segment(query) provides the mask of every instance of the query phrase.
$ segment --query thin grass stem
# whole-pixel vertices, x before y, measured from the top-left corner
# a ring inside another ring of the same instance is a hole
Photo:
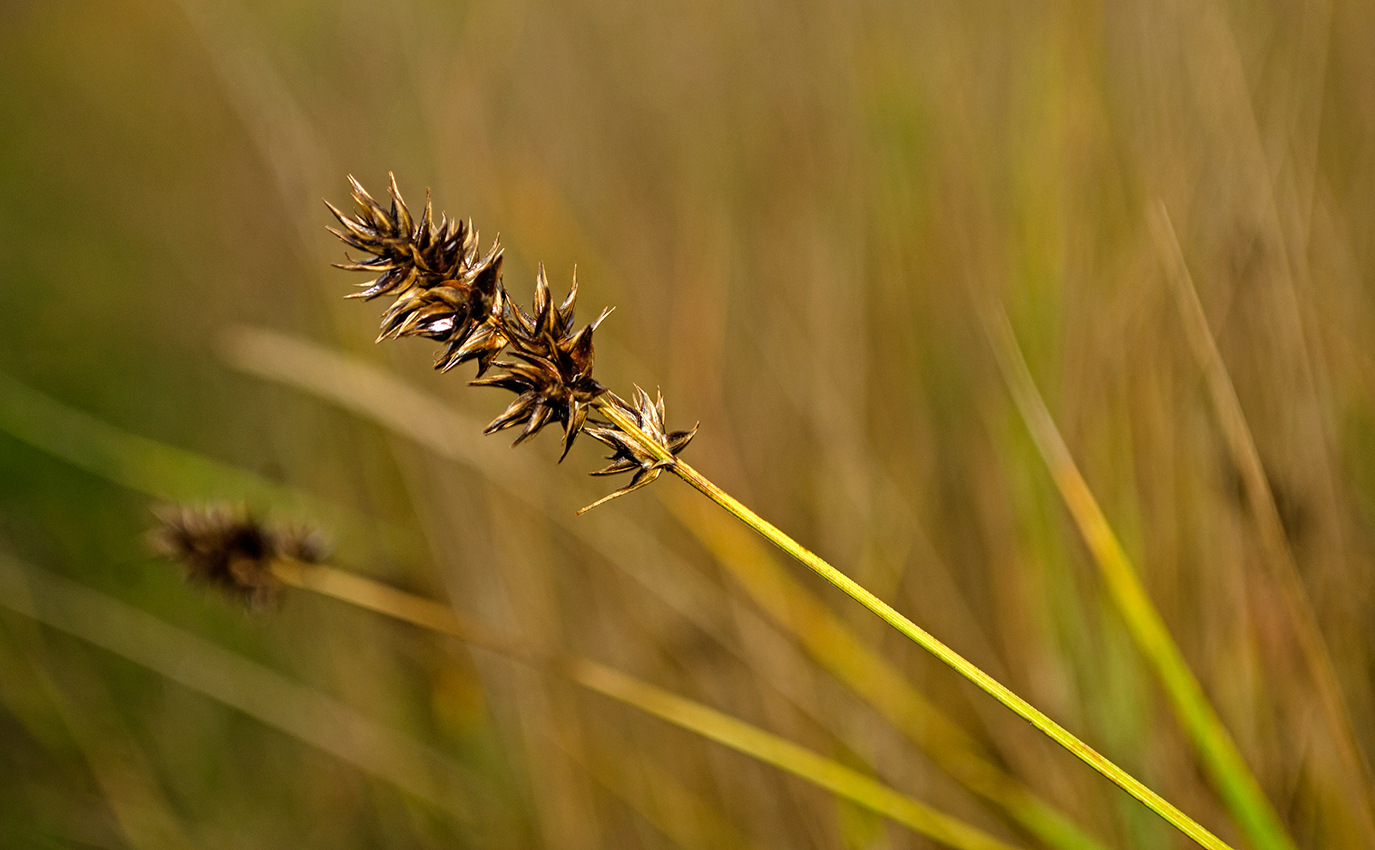
[[[1088,834],[1069,817],[984,756],[978,743],[878,652],[870,647],[814,594],[791,577],[762,541],[746,528],[685,491],[663,495],[670,510],[711,553],[763,611],[797,638],[813,659],[862,698],[926,753],[937,766],[975,793],[1003,808],[1010,817],[1048,846],[1060,850],[1103,850],[1104,845]]]
[[[808,567],[950,667],[1142,803],[1201,846],[1213,850],[1232,850],[1230,846],[1168,801],[1074,735],[1045,714],[833,566],[806,548],[710,481],[643,432],[634,421],[608,399],[597,403],[598,411],[635,439],[676,475],[792,557]]]
[[[948,846],[962,850],[1010,850],[1011,846],[964,822],[936,810],[846,766],[743,721],[588,659],[549,652],[465,618],[446,606],[357,575],[326,566],[277,561],[272,571],[284,584],[324,595],[431,631],[448,635],[562,676],[583,687],[795,775]]]

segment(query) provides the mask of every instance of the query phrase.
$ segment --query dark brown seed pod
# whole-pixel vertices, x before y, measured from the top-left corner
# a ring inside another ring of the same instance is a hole
[[[611,447],[614,452],[606,458],[612,462],[608,466],[590,474],[600,476],[634,472],[633,477],[628,485],[583,509],[585,511],[651,483],[672,463],[650,454],[638,440],[613,425],[593,425],[585,429],[589,435]],[[697,432],[698,425],[689,430],[666,432],[664,424],[664,404],[661,392],[653,399],[637,385],[634,392],[634,405],[615,397],[614,403],[632,418],[641,431],[656,441],[675,457],[686,448]]]
[[[532,315],[512,303],[504,314],[503,328],[510,344],[511,361],[497,361],[494,365],[503,370],[502,374],[474,380],[473,385],[498,387],[518,393],[517,399],[486,428],[488,434],[521,424],[526,425],[515,442],[519,444],[537,433],[550,422],[557,421],[564,425],[562,461],[585,422],[592,402],[607,390],[592,377],[594,354],[592,338],[596,327],[611,313],[608,309],[590,324],[573,333],[576,281],[562,305],[553,308],[546,276],[542,265],[538,274]]]
[[[524,349],[537,351],[546,350],[554,341],[567,338],[573,334],[578,286],[575,267],[568,295],[559,306],[554,307],[545,269],[542,263],[538,267],[532,314],[528,314],[517,304],[509,301],[502,318],[514,343]],[[605,315],[592,324],[599,324]]]
[[[606,309],[595,321],[575,331],[576,270],[566,299],[555,305],[543,265],[539,266],[531,311],[512,301],[501,284],[501,249],[496,242],[485,256],[478,257],[476,232],[470,226],[443,216],[436,226],[428,193],[424,215],[418,220],[411,215],[392,178],[389,185],[390,207],[383,207],[350,176],[357,214],[349,217],[330,205],[343,230],[330,228],[344,243],[373,255],[370,260],[342,265],[346,269],[378,272],[378,276],[352,297],[372,298],[390,294],[395,300],[384,314],[379,340],[418,335],[444,344],[435,366],[446,371],[466,361],[477,360],[478,370],[474,385],[498,387],[516,393],[516,398],[486,429],[487,434],[522,425],[516,444],[529,439],[553,421],[563,425],[561,461],[588,422],[589,413],[607,389],[593,378],[593,333],[611,311]],[[591,430],[615,450],[610,466],[595,474],[635,473],[629,486],[615,495],[649,484],[668,464],[653,457],[613,426],[598,422]],[[682,450],[697,430],[664,433],[662,397],[655,402],[637,386],[634,406],[613,397],[615,403],[673,455]],[[499,374],[482,377],[494,365]]]
[[[273,601],[280,586],[271,569],[274,560],[288,559],[313,563],[324,560],[325,549],[318,535],[308,528],[270,529],[244,510],[221,505],[198,508],[179,506],[162,508],[155,512],[160,524],[150,535],[151,546],[160,554],[181,564],[190,580],[214,587],[254,607],[263,607]]]
[[[344,229],[329,229],[348,245],[373,255],[369,260],[336,264],[343,269],[378,273],[378,277],[364,284],[362,291],[349,296],[370,299],[390,294],[396,299],[383,316],[378,341],[406,336],[423,336],[445,344],[434,366],[446,371],[461,363],[477,359],[481,375],[506,343],[498,321],[505,299],[500,287],[502,250],[497,239],[485,255],[478,255],[478,234],[471,225],[443,216],[436,224],[428,194],[424,213],[418,220],[413,218],[397,188],[394,176],[389,175],[390,208],[384,208],[350,175],[358,215],[351,217],[325,202]]]

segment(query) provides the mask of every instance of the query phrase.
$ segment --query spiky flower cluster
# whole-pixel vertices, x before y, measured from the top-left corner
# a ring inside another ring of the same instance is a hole
[[[670,463],[653,455],[638,441],[619,428],[612,426],[593,425],[587,429],[589,435],[611,447],[614,452],[606,458],[612,462],[602,469],[590,474],[597,476],[613,475],[634,471],[631,483],[588,507],[583,511],[652,483]],[[662,394],[657,392],[654,400],[636,384],[634,392],[635,402],[633,406],[618,397],[613,402],[636,423],[638,428],[675,456],[684,449],[696,434],[697,426],[689,430],[666,432],[664,424],[664,405]]]
[[[515,443],[524,442],[553,421],[563,425],[561,461],[579,433],[585,431],[614,450],[610,467],[593,474],[611,474],[636,470],[631,484],[615,496],[652,482],[669,463],[654,458],[612,423],[589,418],[599,400],[612,403],[674,456],[685,447],[697,430],[665,433],[662,397],[654,404],[637,386],[635,406],[617,397],[593,378],[593,332],[611,311],[605,309],[594,322],[575,330],[576,274],[565,301],[555,307],[543,265],[539,267],[531,313],[508,297],[501,279],[501,248],[495,240],[486,254],[479,254],[477,232],[468,224],[443,216],[435,223],[428,191],[423,216],[412,217],[391,176],[388,208],[379,203],[350,176],[357,213],[352,217],[327,204],[344,229],[329,229],[349,246],[371,255],[368,259],[337,264],[340,268],[377,274],[352,296],[367,299],[388,295],[395,299],[383,316],[379,340],[422,335],[445,345],[434,366],[445,371],[470,360],[478,362],[474,385],[500,387],[518,396],[486,429],[486,434],[523,425]],[[499,371],[483,377],[491,366]]]
[[[550,421],[559,420],[564,426],[562,459],[587,420],[591,403],[608,390],[592,378],[593,356],[592,334],[611,311],[606,310],[592,323],[574,332],[574,307],[577,291],[576,276],[564,303],[554,308],[546,276],[542,264],[538,271],[532,315],[508,300],[501,319],[512,360],[495,361],[504,373],[474,380],[472,385],[500,387],[517,393],[519,397],[485,430],[488,434],[519,424],[525,425],[516,440],[517,444],[531,437]]]
[[[279,583],[272,572],[272,562],[285,559],[314,563],[322,561],[325,555],[324,546],[318,536],[311,530],[268,528],[244,510],[220,505],[201,508],[180,506],[161,509],[156,513],[160,524],[150,535],[150,543],[157,552],[181,564],[190,580],[215,587],[253,607],[261,607],[271,602],[279,589]]]
[[[350,175],[358,216],[351,217],[325,202],[344,229],[328,228],[349,246],[372,255],[370,259],[337,264],[342,269],[378,274],[349,297],[367,300],[390,295],[395,299],[383,316],[378,341],[418,335],[441,342],[444,346],[434,366],[445,371],[470,360],[477,360],[481,373],[507,342],[494,318],[502,314],[504,293],[500,285],[502,251],[497,239],[485,255],[480,255],[478,233],[470,224],[442,215],[436,224],[428,194],[423,214],[418,220],[412,217],[392,177],[389,185],[390,207],[385,209]]]

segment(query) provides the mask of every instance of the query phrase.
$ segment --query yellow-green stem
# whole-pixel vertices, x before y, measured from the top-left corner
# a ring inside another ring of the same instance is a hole
[[[869,591],[718,487],[641,430],[635,421],[610,399],[598,402],[599,411],[626,433],[631,435],[648,451],[679,477],[795,559],[807,566],[984,691],[1131,795],[1201,846],[1213,850],[1233,850],[1230,846],[1165,799],[1057,723],[1044,713],[1000,683]]]

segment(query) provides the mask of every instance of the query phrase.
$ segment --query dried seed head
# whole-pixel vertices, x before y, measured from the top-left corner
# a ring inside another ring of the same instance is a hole
[[[613,425],[595,425],[585,428],[589,435],[611,447],[614,452],[606,458],[612,462],[608,466],[590,474],[599,476],[635,472],[628,485],[580,511],[585,511],[644,486],[655,480],[672,462],[656,457],[646,450],[640,441]],[[664,405],[662,394],[657,392],[653,400],[638,384],[635,388],[633,405],[613,396],[613,402],[633,419],[639,429],[676,457],[690,442],[697,432],[696,424],[691,430],[667,432],[664,425]]]
[[[481,373],[506,343],[493,319],[503,311],[504,293],[500,290],[502,250],[496,240],[485,255],[479,255],[477,232],[470,225],[443,215],[436,224],[428,194],[424,213],[418,220],[413,218],[397,188],[394,176],[389,176],[390,207],[384,209],[353,177],[349,177],[358,214],[353,218],[325,202],[344,229],[330,228],[344,243],[372,255],[372,259],[336,265],[343,269],[378,273],[378,277],[362,285],[362,291],[349,296],[369,299],[390,294],[396,299],[383,316],[379,340],[421,335],[445,344],[434,366],[444,371],[469,360],[477,360]]]
[[[318,563],[325,557],[324,545],[315,531],[306,528],[268,529],[244,510],[221,505],[202,508],[168,507],[155,512],[160,524],[150,535],[150,542],[157,552],[181,564],[190,580],[215,587],[253,607],[263,607],[274,599],[280,584],[271,572],[271,563],[279,558]]]
[[[473,359],[479,367],[473,385],[498,387],[516,393],[516,398],[486,429],[486,434],[523,425],[515,444],[528,440],[553,421],[563,425],[561,461],[584,428],[614,449],[610,465],[594,475],[634,472],[630,484],[607,499],[646,485],[673,463],[645,450],[640,442],[611,423],[587,424],[594,404],[606,405],[606,389],[592,377],[594,331],[611,311],[606,309],[594,322],[575,331],[576,271],[567,298],[555,306],[544,267],[539,267],[531,312],[510,300],[501,282],[501,250],[495,242],[486,256],[478,257],[476,233],[470,225],[444,217],[435,225],[428,193],[423,217],[413,219],[392,178],[389,186],[390,206],[382,207],[350,176],[358,213],[351,217],[329,207],[344,229],[330,229],[350,246],[372,255],[372,259],[344,264],[340,268],[378,273],[356,296],[368,299],[388,294],[396,298],[383,317],[379,340],[421,335],[444,344],[435,366],[445,371]],[[664,431],[663,404],[636,386],[634,406],[610,394],[610,401],[670,456],[677,456],[697,431]],[[482,377],[492,365],[499,373]]]
[[[585,422],[592,402],[607,390],[591,376],[594,358],[593,332],[611,311],[606,310],[592,323],[573,333],[576,293],[576,278],[567,298],[558,308],[553,308],[546,276],[542,264],[539,269],[532,315],[513,303],[503,314],[503,328],[510,345],[511,361],[497,361],[494,365],[503,370],[502,374],[474,380],[473,385],[499,387],[517,393],[519,397],[484,430],[488,434],[521,424],[526,425],[516,440],[516,445],[533,436],[549,422],[558,421],[564,425],[562,461]]]

